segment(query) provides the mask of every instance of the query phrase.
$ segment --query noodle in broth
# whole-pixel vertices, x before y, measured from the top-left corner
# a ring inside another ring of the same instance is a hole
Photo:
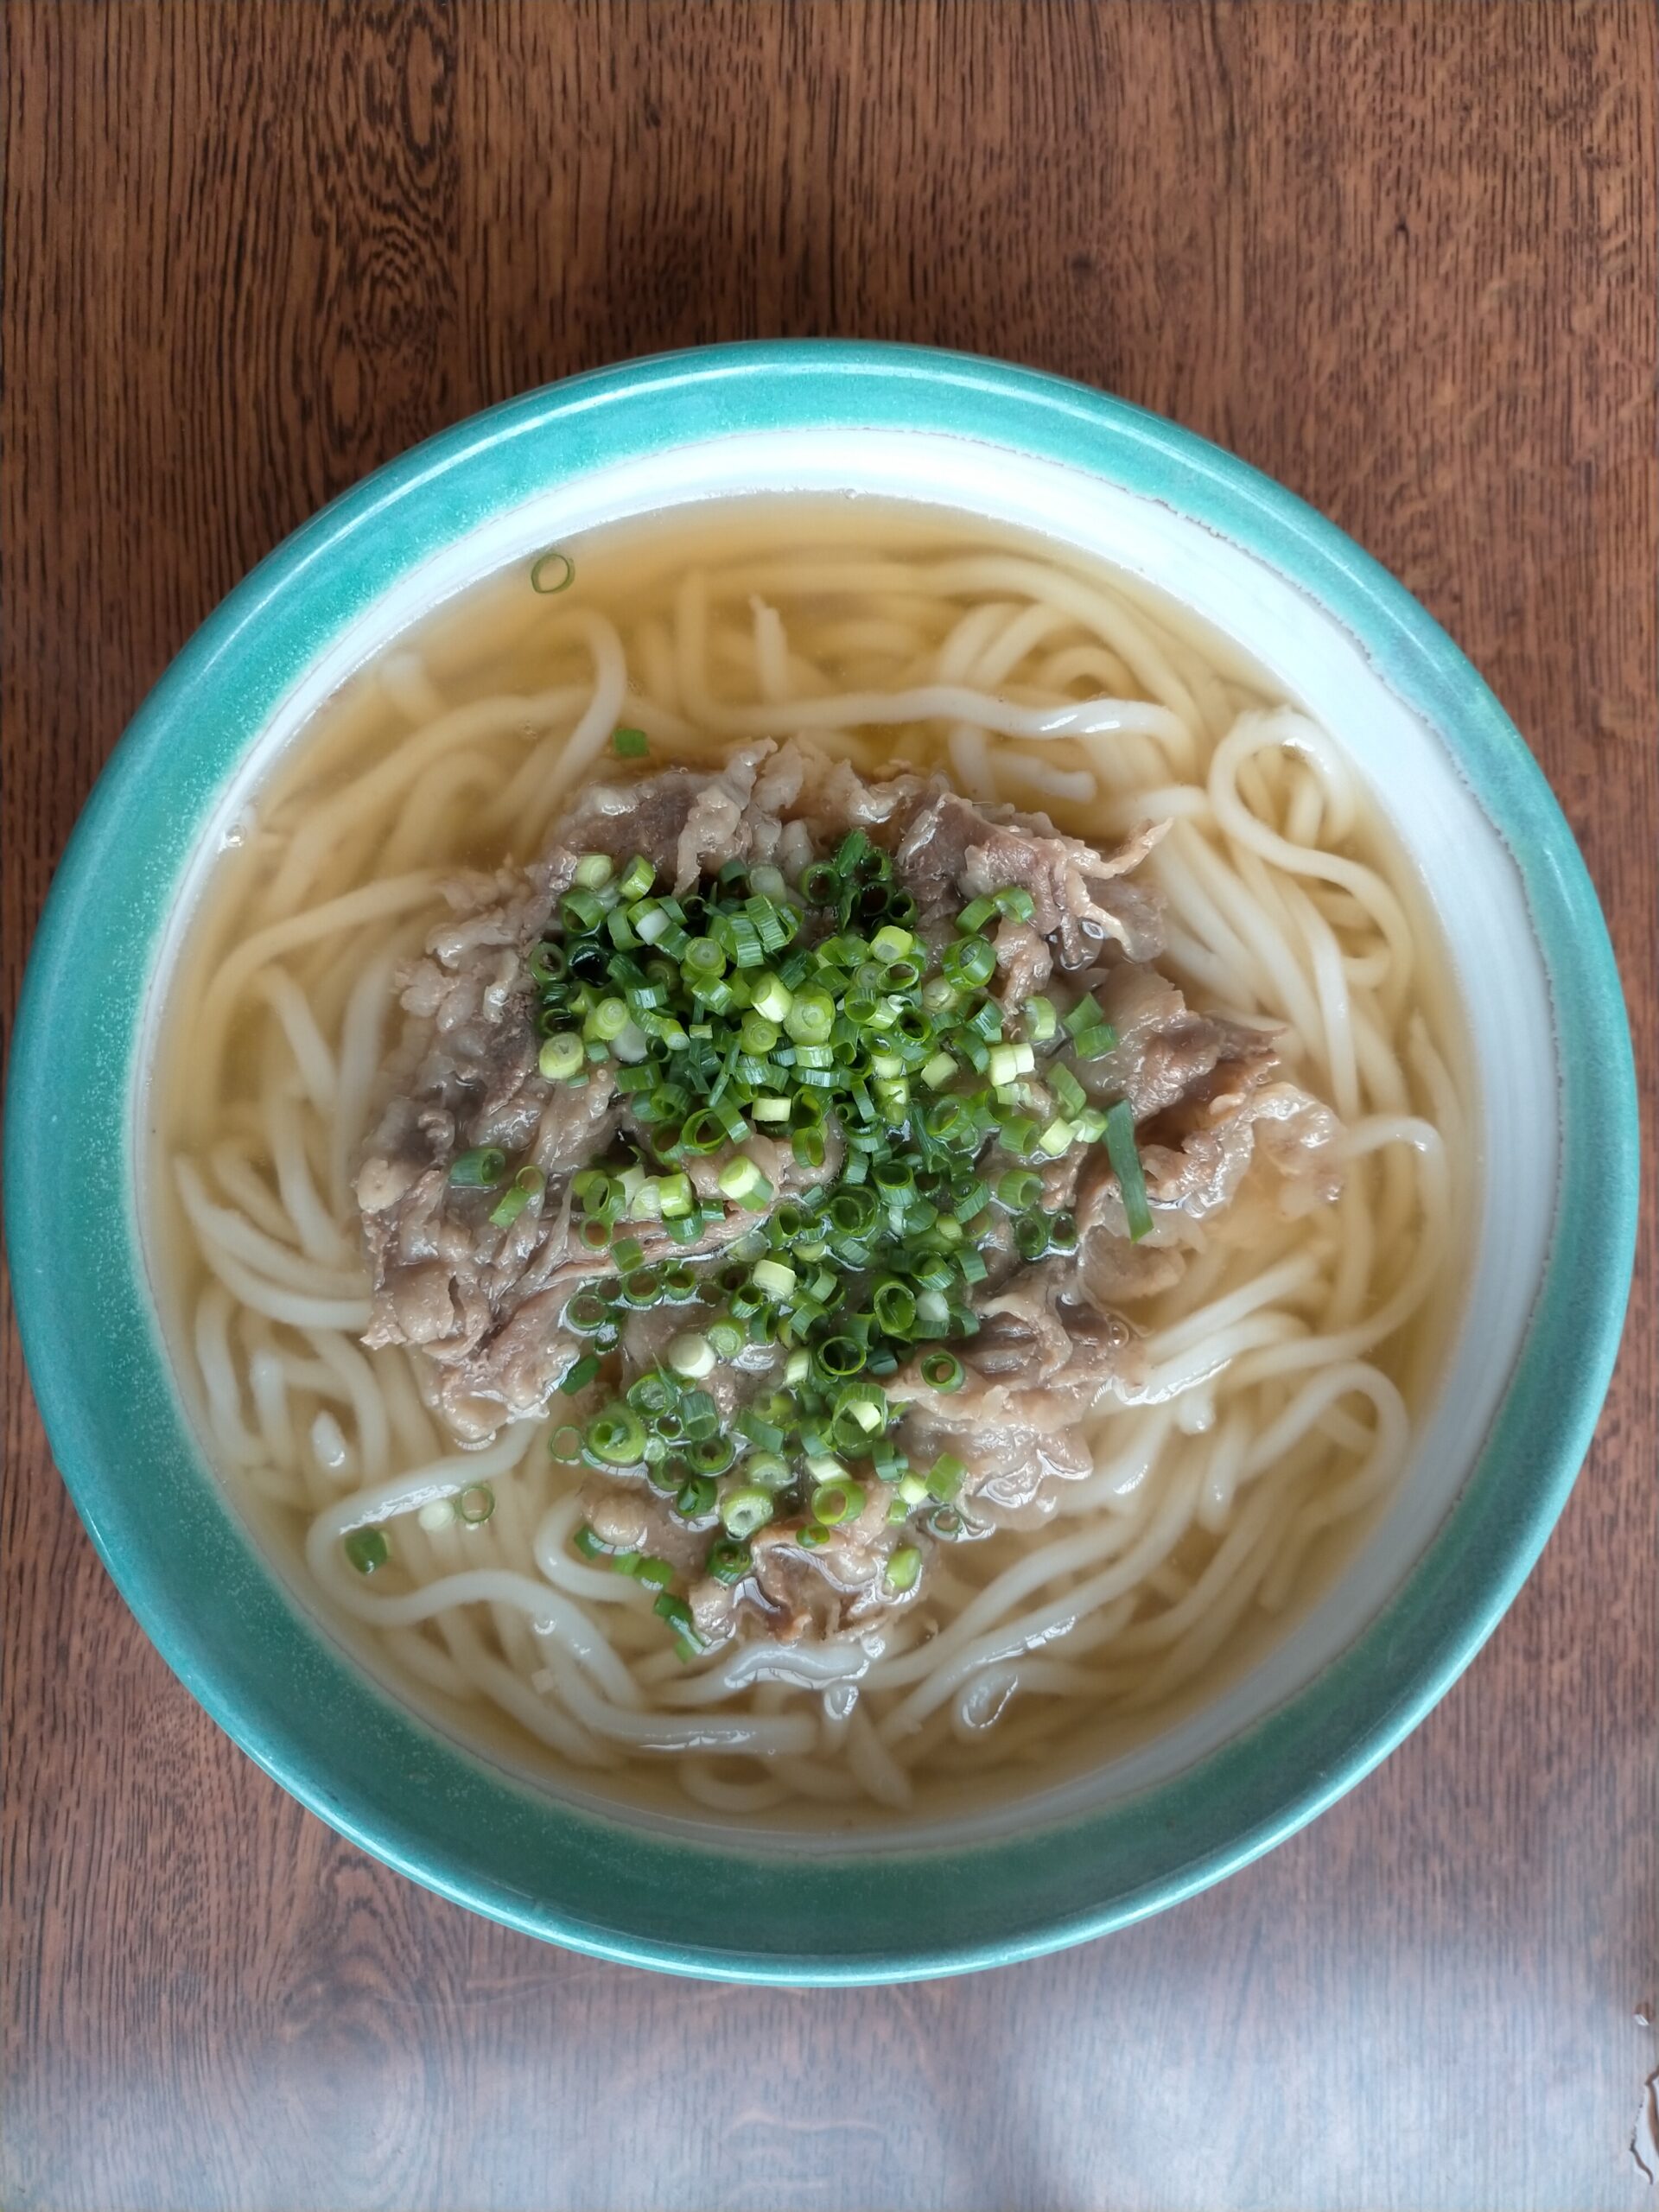
[[[300,1557],[324,1608],[368,1630],[404,1692],[460,1726],[487,1713],[499,1741],[628,1795],[653,1773],[715,1813],[912,1808],[945,1790],[1034,1786],[1161,1721],[1257,1651],[1319,1587],[1391,1490],[1418,1426],[1456,1281],[1465,1111],[1444,1013],[1445,980],[1399,855],[1332,737],[1263,689],[1245,660],[1141,590],[1065,551],[979,524],[866,502],[754,502],[614,530],[573,545],[570,588],[543,596],[517,570],[454,601],[355,676],[289,749],[218,858],[165,1004],[156,1069],[157,1274],[188,1392],[230,1491]],[[1190,1230],[1183,1278],[1135,1312],[1151,1367],[1141,1402],[1103,1402],[1088,1426],[1093,1473],[1062,1486],[1048,1521],[941,1548],[920,1603],[862,1637],[780,1646],[741,1637],[687,1665],[664,1638],[646,1588],[574,1553],[581,1477],[544,1448],[557,1413],[509,1423],[479,1450],[460,1450],[429,1410],[410,1348],[364,1349],[372,1305],[352,1179],[397,1065],[396,977],[430,931],[446,875],[534,859],[620,725],[645,732],[653,766],[716,760],[740,739],[806,737],[868,778],[899,764],[939,772],[965,797],[1043,810],[1070,835],[1109,846],[1150,817],[1172,825],[1141,868],[1165,901],[1165,969],[1205,1013],[1276,1026],[1287,1075],[1340,1116],[1341,1195],[1313,1205],[1254,1169],[1231,1207]],[[397,1532],[393,1576],[358,1573],[345,1540],[382,1526]],[[483,1484],[494,1510],[474,1526],[452,1503]]]

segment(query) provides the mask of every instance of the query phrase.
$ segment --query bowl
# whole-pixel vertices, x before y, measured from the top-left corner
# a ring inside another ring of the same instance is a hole
[[[30,962],[13,1058],[6,1160],[10,1250],[26,1354],[54,1453],[85,1523],[125,1600],[184,1684],[261,1767],[351,1840],[449,1898],[534,1935],[613,1959],[720,1978],[822,1983],[913,1978],[1007,1961],[1097,1934],[1170,1904],[1267,1850],[1357,1782],[1445,1693],[1510,1603],[1562,1506],[1588,1443],[1613,1363],[1632,1262],[1637,1122],[1626,1017],[1601,916],[1572,836],[1524,745],[1474,670],[1419,605],[1345,536],[1268,478],[1174,425],[1080,386],[984,359],[893,346],[799,341],[713,348],[612,368],[529,395],[458,425],[376,474],[282,544],[204,625],[146,701],[92,794],[55,880]],[[351,668],[425,604],[500,565],[605,520],[737,492],[835,489],[913,498],[1043,530],[1142,575],[1234,637],[1345,744],[1395,824],[1448,945],[1467,1023],[1480,1123],[1471,1282],[1445,1376],[1397,1497],[1338,1580],[1262,1662],[1147,1745],[1045,1796],[913,1831],[783,1840],[711,1822],[601,1809],[528,1782],[437,1731],[370,1679],[255,1543],[200,1453],[173,1382],[148,1285],[137,1209],[144,1051],[171,932],[191,878],[251,776]],[[99,1203],[62,1204],[65,1160],[105,1164]]]

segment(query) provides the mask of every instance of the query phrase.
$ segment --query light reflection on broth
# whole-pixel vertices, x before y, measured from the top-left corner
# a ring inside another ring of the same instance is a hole
[[[1402,856],[1331,740],[1267,694],[1245,657],[1146,590],[1061,549],[975,521],[862,499],[730,502],[573,540],[571,588],[546,596],[519,567],[448,604],[350,679],[289,750],[214,868],[168,993],[154,1075],[151,1246],[181,1382],[228,1491],[367,1663],[465,1740],[603,1796],[816,1826],[946,1809],[1041,1787],[1160,1728],[1264,1650],[1322,1589],[1391,1491],[1432,1387],[1461,1278],[1466,1091],[1444,968]],[[647,1588],[605,1589],[570,1548],[585,1470],[549,1458],[553,1414],[511,1423],[463,1455],[423,1395],[418,1351],[360,1346],[372,1307],[353,1184],[367,1134],[410,1065],[398,1056],[394,976],[431,931],[447,874],[533,861],[585,781],[620,773],[607,741],[619,725],[645,731],[652,766],[717,762],[739,741],[799,734],[869,779],[900,767],[939,772],[965,797],[1045,810],[1065,833],[1109,848],[1150,816],[1173,825],[1135,876],[1161,893],[1166,922],[1158,966],[1203,1013],[1278,1025],[1282,1076],[1340,1116],[1341,1195],[1319,1198],[1256,1162],[1226,1210],[1172,1230],[1186,1258],[1180,1281],[1131,1307],[1152,1379],[1141,1403],[1106,1397],[1084,1422],[1092,1473],[1051,1486],[1043,1520],[932,1549],[918,1599],[851,1640],[795,1646],[783,1679],[754,1668],[765,1640],[742,1637],[686,1665],[667,1646]],[[1102,698],[1125,702],[1108,728],[1022,736],[1058,709]],[[386,1566],[355,1573],[339,1536],[369,1518],[391,1533]],[[494,1510],[469,1526],[445,1504],[459,1484],[486,1484]]]

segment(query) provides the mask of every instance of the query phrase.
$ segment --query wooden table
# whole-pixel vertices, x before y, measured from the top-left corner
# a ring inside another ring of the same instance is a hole
[[[1173,416],[1286,480],[1381,556],[1471,652],[1545,761],[1609,908],[1650,1080],[1656,1018],[1656,14],[1643,4],[1006,4],[102,5],[49,0],[7,13],[5,963],[13,986],[55,855],[116,734],[172,654],[241,573],[320,504],[410,442],[521,388],[617,357],[732,335],[841,332],[982,349],[1083,378]],[[1649,1240],[1621,1371],[1591,1461],[1541,1567],[1484,1656],[1408,1745],[1316,1827],[1229,1884],[1148,1924],[1045,1962],[910,1990],[772,1993],[684,1984],[568,1957],[465,1915],[364,1859],[270,1785],[184,1696],[116,1599],[54,1478],[12,1342],[6,1392],[5,2075],[0,2201],[22,2207],[1509,2207],[1555,2212],[1651,2202],[1629,2146],[1656,2048],[1655,1927],[1655,1302]]]

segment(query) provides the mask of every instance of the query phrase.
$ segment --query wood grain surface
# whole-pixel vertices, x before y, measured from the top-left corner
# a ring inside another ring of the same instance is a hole
[[[9,1003],[54,859],[111,746],[149,685],[226,590],[315,507],[410,442],[524,387],[620,356],[741,334],[843,333],[977,348],[1079,377],[1171,415],[1286,480],[1388,563],[1484,669],[1550,772],[1611,914],[1649,1082],[1656,1067],[1656,37],[1651,5],[1452,0],[1442,5],[801,0],[799,4],[62,4],[4,12],[4,952]],[[1485,1653],[1408,1745],[1316,1826],[1236,1879],[1157,1920],[1066,1955],[959,1981],[877,1992],[765,1993],[679,1983],[566,1956],[461,1913],[364,1859],[283,1796],[206,1720],[144,1642],[98,1565],[53,1471],[12,1338],[5,1384],[4,2070],[0,2202],[22,2208],[731,2208],[1637,2207],[1652,2202],[1630,2146],[1656,2048],[1656,1702],[1654,1245],[1648,1235],[1621,1370],[1591,1460],[1541,1566]]]

